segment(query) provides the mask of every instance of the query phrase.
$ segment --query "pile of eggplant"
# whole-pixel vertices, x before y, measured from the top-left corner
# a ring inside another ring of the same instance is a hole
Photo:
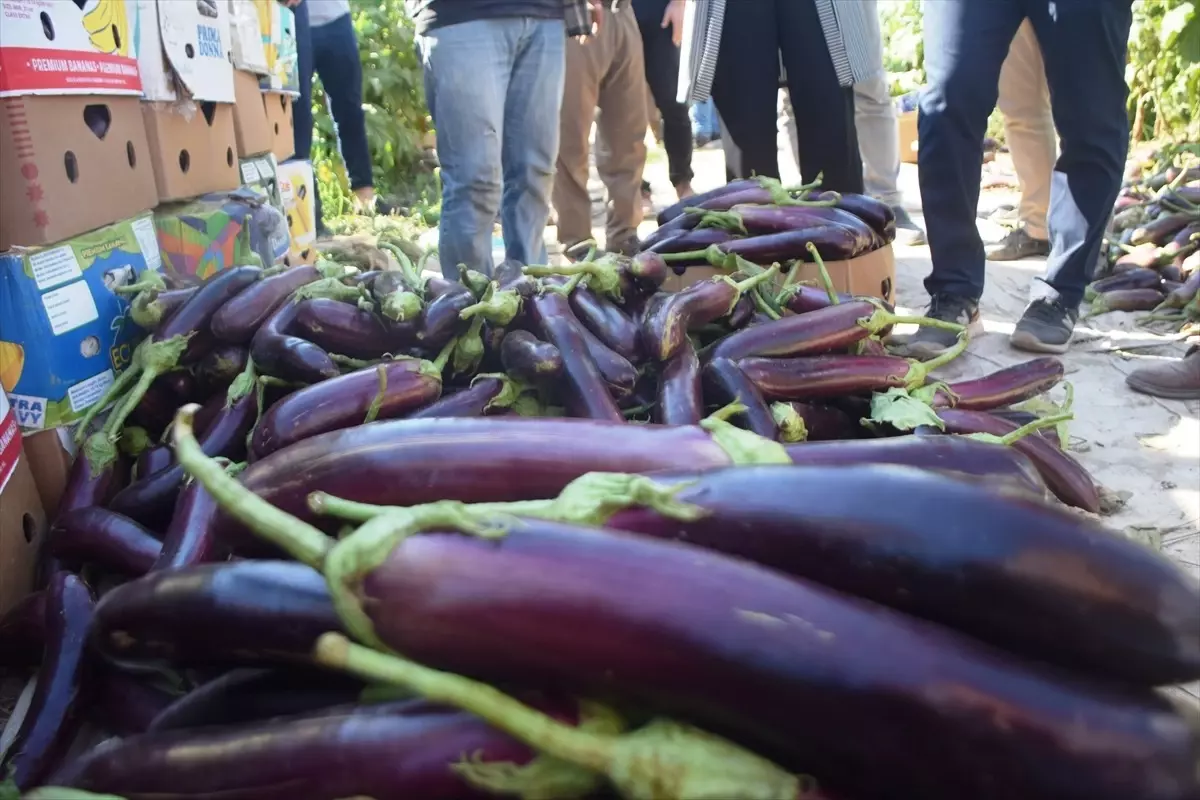
[[[1196,800],[1200,795],[1196,721],[1156,689],[1200,678],[1200,588],[1168,561],[1066,506],[1097,511],[1098,488],[1064,449],[1066,413],[1040,417],[1017,407],[1063,380],[1062,363],[1043,357],[978,379],[947,384],[928,377],[967,343],[933,363],[892,358],[879,343],[894,323],[914,322],[881,303],[795,282],[793,264],[761,266],[734,253],[707,253],[730,272],[673,294],[658,291],[671,269],[660,254],[594,255],[562,268],[501,264],[490,278],[466,270],[459,281],[428,277],[397,248],[391,270],[330,262],[278,271],[234,267],[194,287],[132,286],[133,306],[151,332],[105,402],[107,418],[88,421],[62,504],[42,548],[39,589],[0,619],[0,669],[34,676],[0,736],[0,797],[266,800],[525,798],[1068,800]]]
[[[1118,199],[1110,230],[1109,274],[1101,276],[1088,287],[1086,295],[1092,316],[1109,311],[1152,311],[1146,322],[1170,322],[1187,330],[1195,330],[1200,323],[1200,166],[1171,166],[1145,179],[1127,182]]]

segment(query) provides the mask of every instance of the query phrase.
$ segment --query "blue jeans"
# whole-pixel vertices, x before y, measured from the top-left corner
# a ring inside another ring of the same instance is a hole
[[[458,277],[459,265],[490,274],[492,267],[492,230],[498,214],[503,230],[506,257],[527,264],[544,264],[547,258],[544,237],[559,141],[559,120],[564,82],[566,38],[563,21],[516,17],[472,21],[434,29],[418,39],[424,67],[427,100],[436,131],[442,183],[442,211],[439,227],[439,259],[446,277]]]
[[[334,123],[340,152],[346,167],[351,190],[373,186],[372,164],[368,144],[363,106],[363,76],[359,50],[351,15],[346,14],[330,22],[311,28],[313,66],[322,83]]]
[[[701,103],[693,104],[690,110],[690,114],[692,121],[692,131],[694,137],[706,137],[711,140],[717,137],[720,132],[714,102],[710,98]]]
[[[1048,223],[1051,247],[1046,274],[1034,288],[1034,294],[1076,309],[1098,258],[1104,230],[1121,183],[1128,143],[1125,68],[1132,0],[939,0],[924,4],[925,65],[929,81],[920,101],[918,157],[920,188],[934,270],[924,283],[930,295],[946,293],[978,300],[984,289],[985,252],[976,227],[983,143],[989,114],[996,105],[1000,70],[1019,25],[1028,17],[1041,45],[1062,150],[1053,173]]]

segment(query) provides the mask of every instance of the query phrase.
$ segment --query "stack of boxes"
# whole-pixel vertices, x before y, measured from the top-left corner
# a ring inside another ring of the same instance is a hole
[[[0,488],[4,489],[0,529],[0,582],[10,585],[17,539],[32,547],[46,516],[55,510],[73,457],[70,428],[126,367],[144,333],[129,318],[128,298],[119,291],[147,270],[159,271],[178,284],[192,284],[234,264],[277,264],[313,260],[312,165],[280,163],[293,155],[292,101],[298,92],[293,14],[274,0],[0,0],[0,388]],[[9,458],[22,437],[7,430],[14,425],[22,429],[24,458]],[[33,503],[17,497],[32,479],[38,484]]]

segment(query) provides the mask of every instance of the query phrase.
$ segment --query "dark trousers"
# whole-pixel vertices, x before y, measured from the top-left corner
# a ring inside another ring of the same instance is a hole
[[[693,141],[690,117],[686,105],[676,101],[680,60],[680,52],[672,40],[672,31],[661,27],[662,12],[656,16],[643,14],[641,5],[635,3],[634,8],[642,38],[646,78],[656,106],[663,119],[663,141],[667,155],[670,181],[675,186],[693,179],[692,167]]]
[[[363,108],[363,74],[358,44],[351,16],[347,14],[326,24],[311,28],[313,66],[322,83],[335,126],[340,152],[346,167],[351,189],[356,189],[373,186],[372,167]]]
[[[297,48],[299,96],[293,103],[294,145],[295,152],[293,158],[300,160],[311,160],[312,143],[313,139],[312,86],[314,67],[312,39],[308,7],[303,1],[294,7]],[[316,225],[321,226],[323,217],[319,190],[315,195]]]
[[[927,86],[921,98],[919,124],[919,179],[934,269],[924,283],[929,294],[949,293],[977,300],[984,290],[985,252],[976,227],[983,142],[989,115],[997,102],[999,73],[1019,26],[1028,17],[1041,46],[1061,150],[1052,178],[1048,225],[1052,249],[1045,274],[1034,293],[1073,309],[1079,305],[1099,254],[1104,229],[1120,187],[1128,144],[1125,71],[1127,41],[1131,22],[1131,0],[986,0],[939,0],[926,6],[924,25]]]
[[[776,116],[781,55],[788,78],[788,87],[798,118],[799,163],[804,182],[810,182],[823,172],[823,188],[843,192],[863,192],[863,170],[857,143],[852,87],[840,87],[813,0],[743,0],[727,5],[712,92],[723,125],[722,134],[730,136],[741,153],[740,174],[779,177]]]

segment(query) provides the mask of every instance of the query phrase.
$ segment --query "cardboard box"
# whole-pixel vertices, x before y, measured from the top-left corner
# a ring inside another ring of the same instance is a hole
[[[141,95],[142,85],[135,56],[134,32],[137,15],[135,0],[97,0],[91,3],[56,0],[0,0],[0,96],[55,94],[96,94]]]
[[[0,251],[15,246],[35,246],[60,241],[152,208],[157,201],[149,144],[137,97],[114,96],[39,96],[0,98],[0,210]]]
[[[263,94],[263,99],[272,137],[271,150],[277,160],[281,162],[291,158],[295,153],[295,141],[293,111],[293,101],[291,95],[280,92],[268,92]]]
[[[898,118],[900,153],[901,161],[905,163],[918,164],[917,150],[918,146],[918,112],[914,110],[900,114]]]
[[[230,18],[231,58],[236,69],[249,71],[261,76],[268,75],[269,69],[262,31],[265,27],[269,29],[272,0],[228,0]]]
[[[250,157],[239,161],[239,167],[241,174],[243,187],[250,188],[266,195],[268,202],[283,213],[282,200],[279,191],[279,184],[277,170],[277,162],[273,154],[267,153],[262,155]]]
[[[278,164],[279,185],[291,243],[285,263],[292,265],[315,262],[317,254],[315,246],[315,193],[317,189],[311,162],[297,160]]]
[[[261,86],[264,90],[283,91],[295,94],[299,92],[298,62],[294,12],[280,3],[272,1],[264,11],[262,33],[268,69],[268,75],[263,78]]]
[[[207,195],[188,202],[161,206],[154,212],[154,223],[162,256],[164,273],[180,283],[195,284],[231,266],[257,264],[268,267],[281,262],[289,250],[287,223],[283,213],[268,202],[266,196],[251,189],[239,189],[232,192]]]
[[[877,297],[888,302],[895,302],[895,258],[891,244],[852,260],[827,262],[825,265],[836,291],[857,295]],[[672,275],[663,285],[664,291],[677,291],[724,272],[711,267],[690,267],[683,276]],[[809,282],[819,282],[819,274],[815,264],[806,262],[802,265],[798,280]]]
[[[145,334],[128,317],[128,301],[111,291],[113,287],[132,283],[147,269],[159,271],[161,262],[151,214],[137,216],[47,247],[23,248],[0,254],[0,377],[23,430],[37,430],[71,424],[98,400],[120,372],[130,363],[133,349]]]
[[[24,436],[24,450],[42,507],[48,519],[54,519],[67,483],[76,451],[72,436],[72,428],[62,427],[43,431],[29,433]]]
[[[22,438],[13,412],[4,395],[0,392],[0,616],[27,595],[32,588],[37,554],[46,530],[46,518],[27,459],[22,455]]]
[[[212,192],[233,190],[240,185],[236,154],[236,137],[232,104],[203,103],[195,104],[142,102],[142,108],[154,171],[159,201],[166,202],[181,200]]]
[[[188,100],[234,103],[233,64],[230,60],[229,6],[217,0],[138,0],[138,28],[137,58],[145,100],[157,102]]]
[[[260,155],[272,151],[274,146],[274,138],[271,121],[268,117],[269,97],[260,91],[258,76],[250,72],[239,70],[234,73],[236,101],[233,109],[237,151],[240,158]]]

